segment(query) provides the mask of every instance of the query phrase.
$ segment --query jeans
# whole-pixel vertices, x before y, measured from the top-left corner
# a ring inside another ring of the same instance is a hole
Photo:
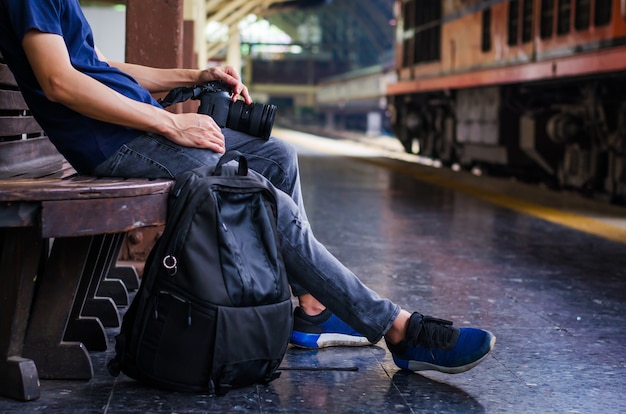
[[[308,292],[350,326],[373,342],[380,340],[390,327],[400,311],[399,306],[386,299],[380,297],[377,293],[363,285],[357,277],[331,254],[313,235],[303,206],[296,152],[291,145],[273,137],[266,141],[229,129],[223,129],[227,150],[239,150],[248,160],[250,169],[264,176],[278,189],[278,231],[281,239],[282,253],[293,295],[298,296]],[[216,164],[220,155],[209,150],[184,147],[178,145],[159,135],[148,134],[135,139],[124,145],[112,156],[93,170],[93,175],[104,176],[158,178],[174,178],[182,172],[202,166]]]

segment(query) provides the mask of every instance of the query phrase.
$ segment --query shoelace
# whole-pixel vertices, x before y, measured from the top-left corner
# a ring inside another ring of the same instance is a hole
[[[415,311],[411,316],[407,330],[407,339],[410,346],[422,346],[429,349],[442,349],[448,346],[453,336],[454,332],[451,328],[453,322],[446,320],[423,315]]]

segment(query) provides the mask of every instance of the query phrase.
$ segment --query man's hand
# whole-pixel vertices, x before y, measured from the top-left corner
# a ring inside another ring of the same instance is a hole
[[[248,105],[252,103],[252,101],[247,88],[242,82],[240,76],[234,68],[230,66],[219,66],[217,67],[212,67],[201,71],[199,78],[199,83],[204,83],[216,80],[220,80],[228,84],[232,87],[233,94],[232,95],[232,101],[235,102],[240,95]]]
[[[183,113],[181,114],[173,114],[174,124],[175,128],[171,130],[167,137],[172,141],[182,146],[209,149],[218,153],[225,153],[225,147],[224,137],[220,128],[211,117],[203,114],[189,113]]]

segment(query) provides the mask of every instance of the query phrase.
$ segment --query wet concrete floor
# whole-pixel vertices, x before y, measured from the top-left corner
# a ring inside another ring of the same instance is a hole
[[[117,379],[108,376],[105,366],[113,350],[93,354],[95,378],[90,381],[42,381],[41,398],[25,404],[0,397],[0,412],[137,413],[245,412],[274,413],[621,413],[626,409],[626,245],[511,210],[451,189],[423,182],[408,175],[371,162],[324,153],[299,146],[305,203],[311,224],[319,239],[369,286],[408,309],[452,320],[459,326],[477,326],[492,331],[497,337],[496,349],[481,365],[466,373],[455,375],[426,372],[418,375],[397,370],[383,342],[367,348],[332,348],[316,351],[288,349],[281,377],[266,387],[256,386],[232,391],[224,397],[175,393],[149,389],[123,376]]]

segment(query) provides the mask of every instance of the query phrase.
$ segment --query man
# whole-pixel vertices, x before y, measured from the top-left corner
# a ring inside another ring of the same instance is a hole
[[[56,147],[79,172],[93,175],[158,178],[174,178],[181,172],[204,165],[214,165],[225,149],[237,149],[248,158],[250,167],[267,178],[280,190],[278,202],[278,228],[283,257],[294,295],[298,296],[301,306],[296,308],[292,341],[295,345],[314,348],[335,345],[357,345],[374,343],[384,337],[397,365],[402,369],[416,370],[433,369],[450,373],[466,371],[481,362],[493,348],[496,338],[489,332],[472,328],[455,328],[450,322],[408,312],[365,286],[315,239],[309,226],[302,203],[296,155],[292,147],[274,138],[264,141],[227,129],[220,129],[210,117],[196,113],[174,114],[163,110],[150,94],[220,79],[232,86],[234,100],[241,96],[248,105],[251,99],[237,72],[229,67],[216,67],[204,70],[158,69],[107,60],[94,45],[92,32],[76,0],[0,0],[0,50],[15,76],[29,107]]]

